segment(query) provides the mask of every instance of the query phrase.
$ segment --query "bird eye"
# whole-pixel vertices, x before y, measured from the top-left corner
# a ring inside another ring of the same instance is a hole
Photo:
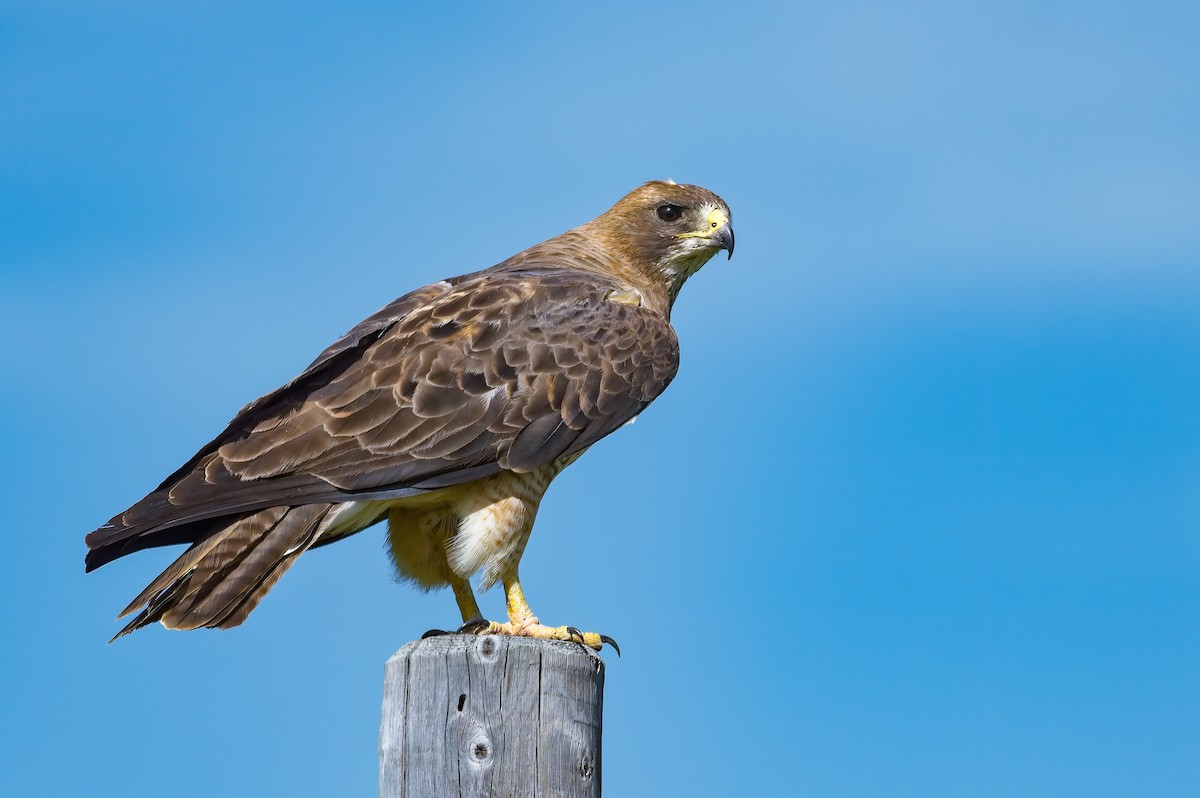
[[[665,222],[673,222],[680,219],[683,212],[683,208],[679,206],[670,204],[665,204],[658,207],[656,211],[658,217]]]

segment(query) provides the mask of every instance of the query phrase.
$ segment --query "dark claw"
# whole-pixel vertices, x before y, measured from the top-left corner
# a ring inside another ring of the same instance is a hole
[[[460,634],[478,634],[482,631],[490,627],[490,622],[483,618],[476,618],[467,621],[462,624],[456,632]]]
[[[449,632],[443,630],[435,629],[431,629],[422,634],[421,638],[422,640],[438,636],[442,636],[450,634]]]
[[[601,641],[610,645],[616,652],[619,658],[621,655],[620,648],[617,643],[612,637],[605,635],[600,635]]]
[[[565,626],[566,631],[572,635],[572,642],[577,638],[579,642],[582,646],[584,639],[583,633],[578,628],[571,626]]]

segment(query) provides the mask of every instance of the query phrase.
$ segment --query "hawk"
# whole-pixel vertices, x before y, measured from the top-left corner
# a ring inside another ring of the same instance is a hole
[[[655,181],[638,187],[597,218],[487,269],[428,285],[397,299],[338,339],[295,379],[245,406],[221,433],[141,500],[87,536],[86,571],[146,548],[185,543],[189,547],[118,615],[136,614],[115,638],[158,621],[170,629],[229,628],[239,625],[300,555],[386,520],[391,556],[400,577],[426,589],[451,586],[467,631],[573,640],[598,650],[612,638],[571,628],[542,626],[524,598],[517,570],[543,496],[552,480],[593,444],[632,420],[666,389],[679,368],[679,346],[669,316],[683,282],[721,249],[732,255],[734,243],[729,206],[717,195],[701,187]],[[470,584],[476,574],[481,588],[504,585],[507,622],[484,621]]]

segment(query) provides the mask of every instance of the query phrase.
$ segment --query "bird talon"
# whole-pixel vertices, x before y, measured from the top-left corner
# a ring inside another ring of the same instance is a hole
[[[571,626],[565,626],[564,629],[570,636],[570,642],[577,642],[582,645],[585,645],[585,638],[583,633],[578,628]]]
[[[478,635],[485,632],[491,628],[491,622],[483,618],[474,618],[463,623],[458,630],[458,634],[473,634]]]
[[[422,640],[434,637],[448,635],[450,632],[438,629],[431,629],[420,635]]]
[[[621,650],[617,643],[612,637],[605,635],[599,635],[601,641],[610,645],[615,651],[619,658],[621,655]]]

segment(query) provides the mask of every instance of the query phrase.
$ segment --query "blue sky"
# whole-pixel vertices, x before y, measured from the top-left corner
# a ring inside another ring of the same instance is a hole
[[[540,617],[613,634],[626,656],[608,659],[603,773],[608,795],[1194,796],[1200,780],[1200,121],[1194,3],[614,4],[577,12],[559,4],[405,7],[392,3],[8,3],[0,11],[0,347],[4,365],[6,543],[0,593],[5,636],[2,758],[11,794],[373,795],[382,663],[403,642],[457,620],[451,595],[421,595],[392,583],[379,528],[304,557],[241,629],[225,633],[168,633],[156,627],[106,647],[115,613],[174,556],[155,550],[83,575],[83,535],[141,496],[215,433],[242,404],[290,378],[333,338],[394,297],[433,280],[483,267],[596,215],[637,183],[662,177],[709,186],[731,204],[738,257],[713,262],[687,285],[675,313],[684,353],[681,376],[637,424],[598,445],[550,490],[521,571]],[[495,591],[481,598],[493,616],[503,609]]]

